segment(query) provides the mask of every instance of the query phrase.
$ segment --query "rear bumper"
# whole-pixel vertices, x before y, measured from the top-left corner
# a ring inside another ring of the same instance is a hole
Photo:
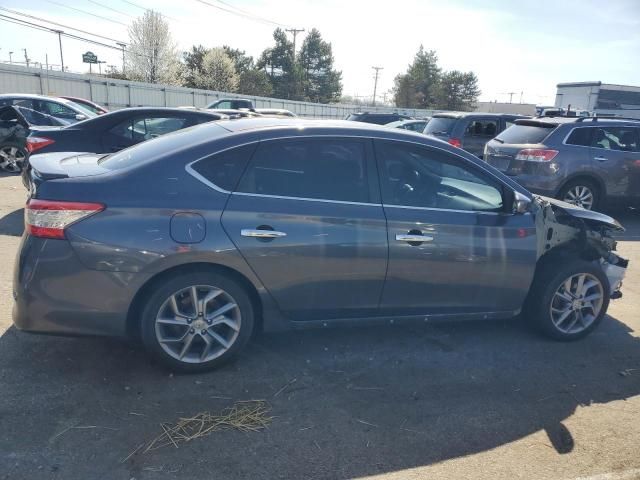
[[[12,313],[14,324],[18,329],[31,332],[77,335],[96,335],[125,336],[127,332],[127,316],[129,308],[135,294],[146,279],[147,275],[91,270],[86,268],[78,259],[67,240],[46,240],[25,235],[22,240],[14,269],[13,288],[14,303]]]

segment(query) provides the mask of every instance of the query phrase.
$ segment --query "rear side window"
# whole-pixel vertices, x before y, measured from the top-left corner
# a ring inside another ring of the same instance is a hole
[[[496,138],[506,144],[534,144],[541,143],[555,128],[555,126],[539,126],[516,124],[501,132]]]
[[[362,141],[346,139],[305,139],[301,140],[269,141],[261,143],[254,155],[250,165],[237,188],[238,192],[289,197],[299,197],[342,201],[369,202],[369,195],[366,171],[366,162],[365,145]]]
[[[248,162],[256,148],[257,144],[253,144],[236,148],[215,154],[191,165],[192,169],[204,178],[218,187],[228,191],[234,190]]]
[[[453,118],[441,117],[433,117],[429,122],[426,127],[424,131],[425,134],[450,135],[453,130],[455,124],[457,119]]]
[[[580,128],[575,128],[570,134],[567,139],[565,143],[568,145],[585,146],[590,147],[593,130],[592,128],[584,127]]]

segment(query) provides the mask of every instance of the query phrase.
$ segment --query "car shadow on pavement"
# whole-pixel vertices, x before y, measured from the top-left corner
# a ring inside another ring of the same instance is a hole
[[[640,342],[626,325],[610,317],[589,337],[574,343],[551,342],[531,332],[521,320],[466,323],[395,325],[362,329],[334,329],[265,334],[253,340],[237,361],[214,372],[197,375],[176,375],[154,364],[138,347],[113,339],[44,337],[26,334],[11,328],[0,338],[0,418],[0,462],[8,462],[5,470],[14,479],[29,471],[29,478],[134,478],[178,478],[238,478],[324,478],[345,479],[419,467],[492,449],[543,431],[547,434],[529,438],[532,447],[553,448],[559,456],[572,451],[582,440],[563,423],[579,408],[610,409],[634,422],[639,414],[623,404],[610,403],[640,395]],[[160,424],[204,411],[218,412],[238,400],[265,399],[271,404],[273,419],[266,431],[246,433],[225,430],[181,446],[135,454],[123,462],[137,447],[161,433]]]
[[[24,209],[18,209],[0,218],[0,235],[18,236],[22,236],[24,229]]]

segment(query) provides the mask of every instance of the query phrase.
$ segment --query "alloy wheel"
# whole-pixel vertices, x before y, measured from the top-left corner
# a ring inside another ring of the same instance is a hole
[[[567,334],[577,334],[588,328],[598,317],[601,312],[604,301],[604,289],[600,280],[593,275],[586,273],[579,273],[571,276],[559,285],[551,301],[550,312],[554,326],[561,332]]]
[[[194,285],[179,290],[167,298],[159,309],[155,322],[156,337],[162,349],[169,355],[180,362],[193,363],[205,363],[218,357],[231,348],[238,337],[241,325],[241,313],[237,302],[225,291],[217,287],[205,285]]]
[[[12,146],[6,146],[1,148],[0,149],[0,169],[14,173],[20,172],[24,163],[26,156],[18,147]]]
[[[576,205],[589,210],[593,207],[594,201],[594,194],[589,186],[582,185],[576,185],[567,191],[563,200],[568,203]]]

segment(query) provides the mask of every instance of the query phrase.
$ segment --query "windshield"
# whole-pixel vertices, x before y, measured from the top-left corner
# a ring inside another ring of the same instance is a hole
[[[510,144],[535,144],[540,143],[554,130],[555,126],[539,126],[515,124],[505,130],[495,138],[499,141]]]
[[[427,134],[438,135],[450,135],[457,120],[456,118],[442,117],[433,117],[429,122],[425,128],[423,133]]]

